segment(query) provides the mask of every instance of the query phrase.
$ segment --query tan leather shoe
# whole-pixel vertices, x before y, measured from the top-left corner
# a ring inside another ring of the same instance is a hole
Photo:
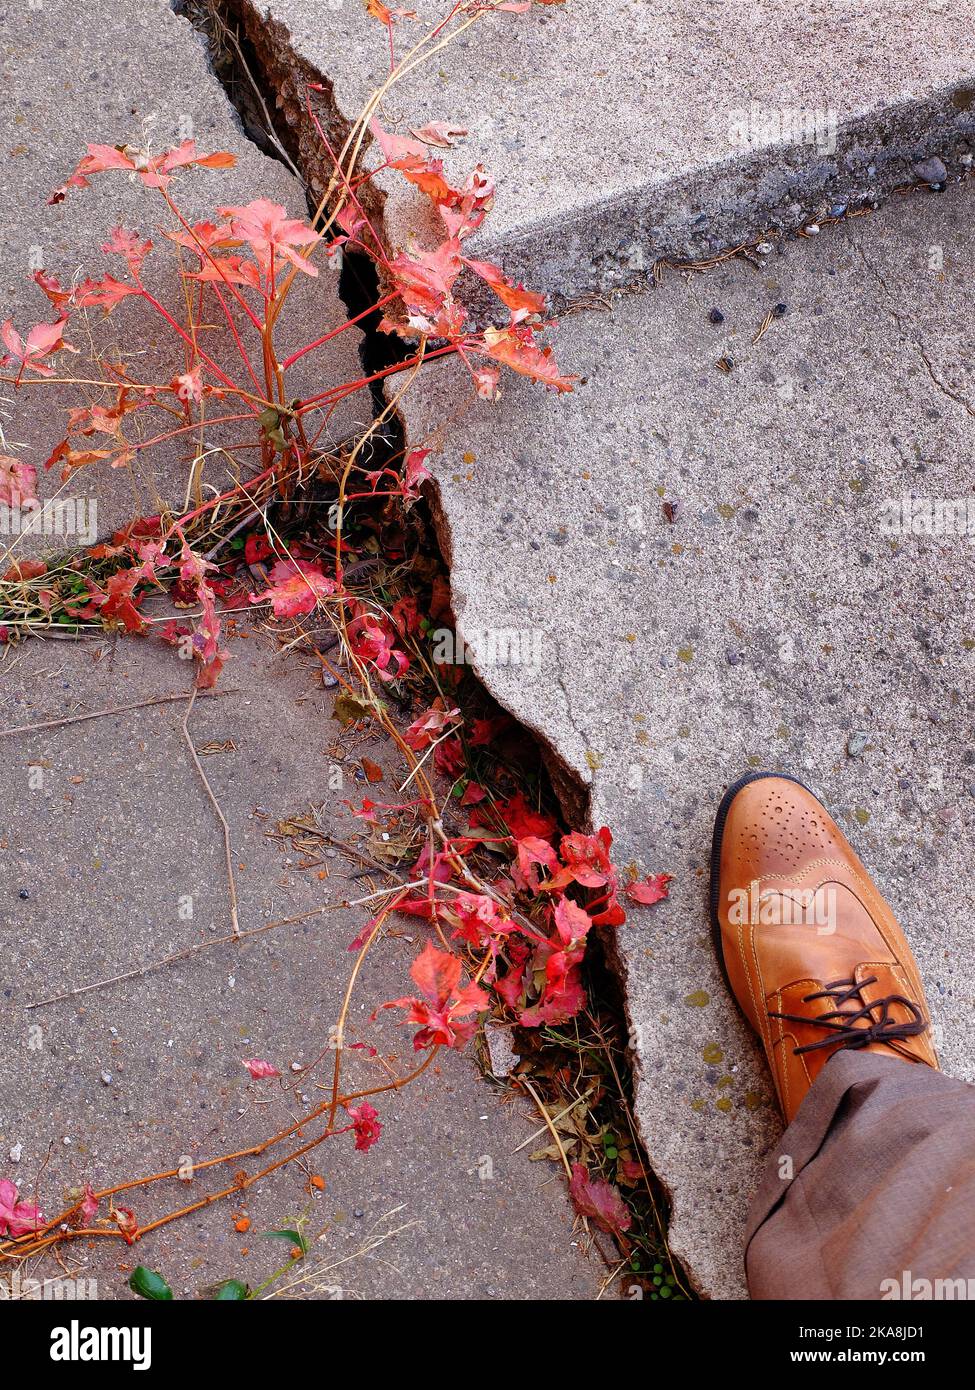
[[[830,1057],[840,1048],[861,1048],[938,1068],[938,1060],[930,1039],[930,1017],[916,963],[900,927],[847,840],[816,797],[792,777],[753,772],[732,786],[724,797],[717,817],[712,855],[711,906],[716,948],[732,994],[763,1042],[786,1121],[791,1121],[812,1083]]]

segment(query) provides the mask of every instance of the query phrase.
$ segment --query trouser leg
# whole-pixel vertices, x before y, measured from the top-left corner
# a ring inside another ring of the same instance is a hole
[[[755,1299],[876,1299],[923,1295],[929,1280],[932,1297],[975,1297],[975,1088],[923,1065],[849,1049],[835,1054],[815,1081],[794,1120],[770,1154],[765,1175],[752,1204],[747,1230],[745,1261],[750,1294]]]

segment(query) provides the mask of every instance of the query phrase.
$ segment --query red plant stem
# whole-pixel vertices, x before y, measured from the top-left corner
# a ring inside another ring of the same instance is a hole
[[[243,343],[231,312],[218,288],[214,285],[213,290],[224,312],[227,322],[244,363],[257,392],[261,394],[261,386],[253,367],[249,356]]]
[[[175,520],[163,540],[168,540],[178,528],[221,503],[230,499],[242,493],[246,493],[254,486],[274,474],[278,465],[274,464],[259,474],[248,480],[246,484],[240,484],[210,500],[191,511],[184,514]]]
[[[165,189],[160,189],[163,198],[184,229],[192,236],[197,245],[201,258],[205,257],[219,274],[223,282],[235,297],[258,331],[262,331],[261,321],[253,311],[241,292],[226,275],[223,268],[196,234],[195,229],[187,221]]]
[[[375,243],[376,251],[372,253],[366,248],[367,253],[378,257],[388,268],[389,262],[383,242],[356,195],[351,182],[332,146],[317,116],[311,107],[310,96],[310,88],[306,86],[306,110],[338,174],[346,194],[371,234]]]
[[[458,352],[459,344],[449,344],[443,347],[423,353],[422,358],[418,355],[349,384],[334,388],[302,401],[296,411],[299,415],[318,404],[327,400],[335,404],[352,394],[375,382],[418,366],[421,360],[426,361]]]
[[[322,337],[293,353],[281,363],[282,370],[286,370],[295,362],[308,353],[328,342],[339,334],[381,308],[398,296],[394,293],[390,293],[359,314],[327,333]]]
[[[235,393],[239,393],[236,385],[209,356],[203,349],[199,347],[176,320],[172,317],[164,307],[141,283],[137,281],[142,296],[164,319],[178,334],[183,341],[193,350],[225,385]],[[255,410],[255,414],[260,413]]]
[[[199,429],[200,421],[195,421],[154,437],[150,440],[138,443],[137,448],[140,452],[150,447],[168,440],[182,433]],[[206,427],[210,428],[214,425],[252,419],[252,415],[248,413],[237,414],[211,418],[205,421]]]

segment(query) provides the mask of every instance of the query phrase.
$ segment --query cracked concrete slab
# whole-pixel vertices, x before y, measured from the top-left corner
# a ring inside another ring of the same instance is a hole
[[[772,227],[793,228],[839,204],[869,203],[913,178],[911,163],[924,155],[940,155],[953,173],[966,153],[960,138],[975,131],[975,75],[969,39],[975,14],[973,0],[879,0],[867,5],[821,0],[798,8],[784,0],[670,0],[660,5],[569,0],[563,5],[536,5],[528,14],[488,14],[396,85],[380,109],[383,122],[400,133],[442,119],[470,131],[461,148],[447,154],[447,167],[464,173],[479,161],[498,179],[498,201],[478,241],[477,256],[502,258],[508,272],[564,302],[645,279],[659,256],[701,257]],[[235,0],[284,116],[300,142],[304,169],[323,187],[330,169],[305,108],[307,83],[321,81],[327,92],[323,115],[338,143],[389,69],[387,32],[353,0]],[[408,245],[428,235],[424,198],[397,175],[380,176],[386,232],[393,245]],[[414,0],[418,19],[395,25],[397,52],[402,54],[449,12],[445,0]]]
[[[55,1212],[71,1187],[101,1185],[259,1143],[327,1096],[331,1077],[330,1039],[353,960],[347,945],[365,927],[369,906],[317,915],[234,944],[213,945],[175,964],[34,1010],[29,1003],[134,969],[228,931],[226,879],[220,831],[181,739],[182,702],[1,740],[0,787],[0,1172]],[[97,1283],[99,1298],[127,1298],[127,1273],[139,1262],[161,1271],[181,1299],[232,1276],[256,1286],[288,1258],[288,1245],[261,1236],[307,1215],[311,1251],[280,1288],[286,1297],[425,1299],[592,1299],[599,1294],[602,1266],[587,1254],[562,1185],[547,1164],[529,1162],[538,1115],[481,1078],[472,1056],[449,1053],[400,1093],[373,1097],[384,1131],[370,1153],[356,1153],[349,1133],[266,1178],[241,1200],[219,1203],[144,1238],[132,1251],[106,1240],[71,1246],[63,1275]],[[342,803],[356,794],[356,751],[336,744],[339,727],[312,670],[242,622],[231,639],[224,698],[200,699],[192,715],[191,734],[231,828],[243,931],[366,894],[380,882],[324,842],[313,853],[267,838],[280,821],[319,807],[319,829],[347,842],[359,827]],[[4,649],[0,667],[0,729],[181,691],[186,665],[148,641],[33,642]],[[402,995],[419,944],[410,925],[400,922],[369,952],[350,1016],[347,1042],[366,1040],[380,1052],[345,1051],[343,1075],[354,1088],[380,1085],[416,1066],[409,1035],[395,1012],[368,1021],[377,1004]],[[217,1189],[213,1171],[128,1200],[142,1222]],[[241,1058],[270,1059],[282,1079],[251,1083]],[[401,763],[380,743],[367,749],[389,779]],[[245,1208],[251,1230],[235,1229],[233,1214]],[[43,1264],[26,1272],[37,1279],[60,1272]]]
[[[561,368],[583,375],[573,395],[560,399],[513,380],[497,407],[472,399],[463,372],[433,364],[404,405],[409,441],[437,446],[435,513],[451,568],[458,621],[489,690],[546,743],[564,800],[615,832],[618,861],[675,875],[669,902],[632,912],[614,947],[625,987],[638,1080],[637,1112],[651,1162],[673,1197],[672,1247],[704,1294],[725,1299],[744,1295],[740,1239],[749,1196],[782,1128],[761,1054],[723,986],[710,944],[706,897],[712,821],[724,787],[753,767],[793,772],[822,796],[898,913],[921,963],[946,1071],[975,1082],[970,922],[975,903],[969,857],[975,814],[972,452],[975,420],[971,325],[975,317],[974,186],[938,195],[914,195],[752,264],[738,258],[704,274],[670,275],[654,293],[617,297],[610,311],[565,318],[554,338]],[[542,643],[538,664],[491,664],[491,637],[504,630],[525,631]]]
[[[49,303],[29,277],[36,268],[58,275],[63,284],[115,268],[98,249],[117,223],[140,231],[165,247],[166,210],[150,192],[118,175],[107,175],[52,208],[46,200],[76,166],[88,143],[130,144],[160,152],[190,137],[202,152],[229,149],[239,161],[232,171],[189,171],[176,184],[181,206],[191,219],[214,215],[215,207],[265,197],[285,205],[293,217],[306,215],[306,191],[281,164],[264,156],[243,134],[223,88],[209,70],[202,40],[165,0],[121,0],[94,15],[83,7],[49,0],[43,6],[9,6],[0,16],[0,36],[7,122],[0,183],[4,212],[0,243],[6,316],[21,330],[53,315]],[[70,489],[86,521],[91,500],[97,501],[97,532],[104,535],[133,517],[184,500],[189,463],[186,449],[154,448],[129,469],[85,468],[76,474]],[[61,365],[83,376],[94,353],[111,362],[121,357],[135,374],[157,370],[165,381],[186,368],[179,348],[145,305],[121,304],[107,321],[95,310],[88,325],[73,319],[69,340],[84,351],[81,357],[62,356]],[[64,432],[67,405],[90,402],[82,391],[76,401],[57,388],[32,387],[15,394],[3,387],[1,452],[25,458],[38,468],[41,501],[51,498],[60,486],[56,470],[44,474],[42,465]],[[347,318],[333,271],[325,268],[315,282],[302,275],[278,347],[294,349]],[[355,328],[300,363],[291,383],[296,395],[361,376]],[[371,417],[367,392],[351,398],[334,415],[323,437],[326,444],[351,434]],[[78,545],[79,536],[24,536],[17,555]],[[167,268],[153,281],[150,256],[145,272],[165,305],[182,302],[177,277]],[[207,343],[216,356],[239,367],[227,334],[211,330]],[[205,465],[204,480],[219,486],[229,475],[218,454]]]

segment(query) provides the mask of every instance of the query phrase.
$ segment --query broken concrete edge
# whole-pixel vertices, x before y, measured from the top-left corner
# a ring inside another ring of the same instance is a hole
[[[532,736],[539,748],[545,769],[568,828],[592,833],[598,828],[594,815],[591,776],[562,753],[517,697],[517,686],[506,692],[478,662],[474,651],[468,647],[470,667],[481,687]],[[667,1234],[668,1252],[679,1265],[684,1278],[697,1297],[709,1296],[687,1263],[680,1242],[679,1208],[671,1185],[661,1177],[654,1162],[653,1142],[640,1125],[638,1108],[631,1107],[633,1125],[646,1155],[648,1167],[664,1196],[671,1221]],[[452,609],[458,634],[464,636],[463,624],[456,611],[463,598],[456,587],[453,559],[453,531],[447,510],[442,506],[440,485],[436,475],[423,485],[424,498],[429,506],[434,536],[449,577]],[[621,1007],[629,1041],[639,1036],[637,1024],[628,1004],[632,994],[627,988],[628,968],[624,954],[620,951],[616,928],[596,927],[596,933],[607,966],[619,983]],[[625,1053],[631,1070],[634,1096],[647,1081],[642,1074],[639,1049],[628,1042]],[[398,426],[405,432],[405,420],[397,411]],[[431,444],[431,439],[410,442],[412,446]],[[425,370],[438,370],[437,364],[430,364]]]
[[[504,682],[505,666],[489,668],[479,663],[475,647],[467,643],[462,614],[467,601],[455,578],[453,527],[448,509],[444,505],[437,471],[421,488],[429,508],[435,539],[448,574],[452,608],[457,635],[465,639],[466,660],[482,688],[534,738],[567,827],[592,834],[609,820],[598,803],[584,748],[570,750],[568,740],[558,749],[545,729],[534,718],[530,705],[517,681]],[[693,1268],[693,1231],[684,1240],[684,1215],[681,1195],[664,1175],[664,1166],[657,1161],[658,1144],[641,1122],[640,1092],[653,1083],[642,1063],[641,1052],[634,1040],[639,1038],[641,1023],[632,1012],[631,1001],[639,996],[629,988],[630,967],[616,928],[596,927],[596,934],[606,965],[619,985],[621,1010],[627,1033],[626,1056],[631,1076],[631,1119],[651,1173],[666,1203],[665,1225],[668,1254],[680,1268],[683,1279],[698,1298],[712,1298],[712,1290]],[[397,422],[409,447],[441,448],[444,442],[444,430],[435,427],[418,439],[410,437],[402,410],[396,412]],[[423,370],[443,376],[449,369],[446,363],[429,363]],[[387,400],[394,390],[387,384]],[[567,706],[566,720],[572,724]]]
[[[975,93],[951,83],[923,99],[907,99],[878,111],[857,113],[837,127],[835,151],[824,152],[814,145],[774,143],[705,164],[699,168],[580,208],[578,217],[541,217],[515,236],[491,237],[490,220],[478,240],[478,256],[500,261],[508,275],[546,293],[555,312],[593,293],[647,285],[657,260],[700,260],[768,234],[791,232],[828,215],[831,208],[876,207],[896,190],[914,182],[913,163],[939,156],[954,175],[957,143],[975,136]],[[261,10],[259,0],[230,0],[230,13],[239,22],[261,65],[261,75],[290,131],[296,159],[316,200],[324,194],[335,168],[308,109],[308,87],[315,87],[314,110],[333,150],[340,151],[360,113],[344,111],[335,90],[336,80],[297,51],[286,24]],[[432,243],[443,233],[422,196],[389,171],[363,184],[358,196],[388,251]],[[473,320],[488,319],[495,301],[479,281],[469,287]],[[576,243],[583,234],[590,250],[577,255]],[[367,133],[363,152],[374,142]]]
[[[287,27],[269,14],[262,14],[255,0],[228,0],[229,17],[239,23],[261,68],[255,77],[269,92],[287,130],[283,132],[308,189],[311,202],[318,206],[335,173],[335,164],[309,111],[309,102],[333,152],[339,155],[356,121],[341,110],[335,96],[333,81],[293,49]],[[371,224],[379,230],[383,229],[386,194],[376,180],[369,179],[356,192]],[[363,140],[363,151],[374,141],[368,132]]]

